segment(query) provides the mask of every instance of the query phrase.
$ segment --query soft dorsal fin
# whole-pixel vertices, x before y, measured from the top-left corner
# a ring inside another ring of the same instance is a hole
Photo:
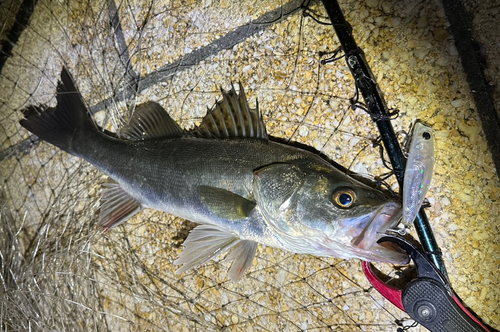
[[[136,141],[161,138],[173,138],[185,135],[185,131],[174,121],[160,104],[152,101],[149,101],[136,107],[136,109],[128,124],[121,129],[118,134],[121,137]]]
[[[207,138],[257,138],[266,140],[268,139],[265,125],[258,107],[258,101],[255,109],[250,109],[241,81],[239,84],[239,95],[235,90],[233,85],[230,91],[226,91],[222,90],[222,101],[217,101],[212,109],[208,109],[206,114],[201,123],[194,131],[195,135]]]

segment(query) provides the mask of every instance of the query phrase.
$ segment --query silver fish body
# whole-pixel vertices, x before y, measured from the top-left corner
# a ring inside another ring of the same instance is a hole
[[[237,281],[251,264],[258,243],[301,253],[395,263],[407,262],[406,254],[376,244],[379,234],[394,224],[393,216],[400,208],[398,203],[388,200],[382,193],[351,178],[315,154],[308,151],[269,140],[260,113],[249,108],[241,84],[239,95],[233,90],[223,93],[223,98],[207,115],[195,131],[185,132],[173,121],[159,104],[151,102],[139,106],[127,126],[121,129],[116,138],[105,134],[94,125],[69,73],[63,68],[57,94],[58,104],[56,108],[45,109],[32,106],[25,110],[21,125],[45,140],[76,156],[85,159],[114,180],[117,184],[108,184],[103,192],[100,222],[102,228],[109,229],[124,221],[143,207],[158,209],[200,224],[189,235],[184,243],[185,249],[175,263],[181,266],[179,273],[200,265],[226,250],[232,249],[227,259],[233,260],[229,273],[231,279]]]
[[[434,132],[431,126],[419,121],[414,124],[410,138],[410,143],[408,151],[408,156],[406,164],[403,186],[403,214],[402,223],[406,226],[412,225],[421,207],[431,183],[435,161],[434,150]]]

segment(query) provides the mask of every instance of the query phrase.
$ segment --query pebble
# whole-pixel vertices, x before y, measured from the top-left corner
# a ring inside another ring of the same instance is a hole
[[[481,290],[481,292],[479,298],[480,301],[484,301],[485,300],[487,295],[489,291],[489,287],[487,286],[483,286]]]
[[[376,8],[378,6],[379,2],[379,0],[366,0],[365,2],[367,6],[368,6],[372,8]]]
[[[450,55],[456,56],[457,54],[458,56],[458,52],[454,44],[450,44],[449,47],[449,51]]]
[[[413,67],[417,67],[417,60],[413,57],[409,59],[408,64],[409,66]]]
[[[439,66],[444,67],[449,65],[449,63],[448,59],[443,56],[439,57],[436,61],[435,64]]]
[[[451,133],[447,130],[436,130],[435,133],[435,137],[438,138],[447,138],[450,134]]]
[[[307,137],[309,133],[309,129],[305,126],[300,126],[299,129],[299,135],[303,137]]]
[[[399,79],[399,84],[401,85],[406,83],[406,77],[407,79],[406,75],[403,74]]]
[[[422,60],[426,57],[429,52],[429,49],[424,48],[420,48],[416,50],[415,49],[414,55],[418,58]]]
[[[489,236],[488,232],[482,231],[475,231],[473,234],[473,238],[477,240],[485,240],[489,238]]]
[[[417,23],[417,27],[422,28],[428,27],[427,26],[428,24],[426,16],[423,16],[419,18]]]
[[[436,92],[439,88],[438,86],[429,81],[428,80],[426,87],[426,92],[430,94],[431,93],[432,93]]]
[[[401,59],[405,61],[408,61],[410,58],[410,53],[405,51],[402,51],[400,54]]]
[[[339,109],[340,101],[337,99],[333,99],[333,98],[329,100],[328,103],[331,108],[332,109],[327,109],[327,112],[331,112],[328,114],[333,114],[332,111],[332,110],[336,110],[335,111]]]
[[[104,111],[100,111],[96,113],[95,112],[94,117],[95,121],[100,124],[101,123],[104,121],[106,114],[106,112]]]
[[[468,138],[471,143],[476,143],[478,136],[481,131],[481,127],[477,126],[469,126],[465,124],[459,122],[458,126],[458,130]]]
[[[400,25],[401,23],[401,18],[399,17],[395,17],[392,19],[392,23],[393,27],[396,27]]]
[[[383,51],[382,54],[382,60],[385,61],[389,60],[390,58],[390,53],[387,51]]]
[[[286,277],[287,273],[284,269],[280,269],[276,274],[276,278],[277,282],[282,284],[286,281]]]
[[[452,106],[456,108],[458,108],[462,106],[463,104],[463,100],[461,99],[455,99],[457,100],[453,100],[451,103]]]
[[[469,195],[463,192],[459,192],[461,193],[458,193],[458,197],[461,201],[465,203],[469,203],[472,202],[472,197]]]
[[[415,103],[419,100],[414,96],[410,96],[412,97],[408,98],[408,103],[412,105],[417,104]]]
[[[369,174],[369,172],[365,165],[362,163],[360,162],[354,166],[353,171],[358,174]]]
[[[356,146],[359,142],[360,141],[359,138],[355,137],[353,137],[349,142],[349,146],[352,148]]]
[[[445,29],[441,28],[437,28],[433,30],[433,35],[436,41],[441,42],[447,39],[449,36],[448,32]]]
[[[392,1],[383,1],[381,5],[382,9],[385,13],[389,14],[391,13],[393,9],[392,8],[393,4]]]

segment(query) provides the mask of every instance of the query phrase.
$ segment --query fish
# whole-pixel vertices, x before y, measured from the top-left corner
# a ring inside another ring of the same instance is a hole
[[[253,262],[258,244],[269,246],[301,254],[309,254],[325,257],[356,258],[369,261],[403,264],[408,261],[407,253],[375,243],[382,233],[394,224],[393,216],[402,209],[399,203],[386,197],[382,192],[352,178],[315,153],[291,145],[277,142],[269,138],[257,101],[256,108],[250,108],[242,84],[237,93],[234,87],[227,91],[221,90],[222,98],[210,109],[197,127],[189,131],[181,128],[158,102],[149,101],[137,106],[128,123],[113,134],[96,126],[69,71],[64,66],[57,87],[55,107],[29,106],[24,109],[20,125],[43,140],[75,156],[85,160],[107,175],[114,182],[103,185],[98,225],[105,232],[124,222],[143,208],[150,208],[166,212],[198,224],[188,235],[183,244],[184,248],[174,264],[181,267],[175,273],[180,274],[205,263],[226,251],[230,251],[225,259],[232,263],[227,276],[237,283]]]
[[[416,121],[411,131],[408,152],[408,157],[406,163],[403,184],[403,216],[401,221],[404,226],[408,226],[412,225],[422,205],[431,183],[435,161],[434,150],[434,145],[435,135],[432,127],[421,121]]]

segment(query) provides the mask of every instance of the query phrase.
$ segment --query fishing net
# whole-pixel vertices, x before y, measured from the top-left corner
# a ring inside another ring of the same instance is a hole
[[[335,35],[321,6],[313,3],[305,10],[301,2],[259,1],[38,1],[0,75],[0,328],[7,331],[212,331],[308,331],[394,331],[406,316],[378,294],[363,277],[360,261],[298,255],[260,245],[252,267],[238,284],[227,280],[228,264],[222,256],[184,274],[176,276],[174,262],[193,223],[148,208],[123,225],[103,234],[96,231],[100,190],[108,178],[87,163],[33,137],[19,125],[22,109],[29,105],[56,105],[55,92],[62,66],[67,66],[98,124],[112,132],[128,121],[136,106],[147,100],[158,101],[183,128],[193,128],[220,96],[220,88],[229,89],[232,83],[242,82],[251,105],[259,105],[270,135],[287,140],[307,144],[350,170],[370,178],[386,174],[375,124],[356,101],[356,89],[344,59],[321,65],[321,61],[333,56],[339,45]],[[400,107],[399,116],[393,121],[397,131],[406,129],[416,117],[431,118],[440,140],[460,143],[453,155],[439,155],[435,183],[429,195],[433,207],[428,209],[454,285],[469,304],[490,323],[500,316],[496,305],[500,292],[494,286],[499,268],[470,272],[459,243],[466,240],[488,242],[497,253],[492,258],[480,243],[473,248],[481,267],[499,260],[498,227],[488,224],[498,212],[498,191],[492,184],[498,182],[467,90],[451,40],[431,38],[435,29],[447,26],[439,4],[342,1],[341,5],[391,107]],[[1,41],[7,39],[20,5],[16,0],[1,3],[2,18]],[[459,187],[442,184],[450,173],[461,180]],[[459,229],[472,223],[479,234]],[[388,185],[397,190],[391,177]],[[452,130],[463,123],[462,131]],[[441,143],[439,153],[448,148]]]

